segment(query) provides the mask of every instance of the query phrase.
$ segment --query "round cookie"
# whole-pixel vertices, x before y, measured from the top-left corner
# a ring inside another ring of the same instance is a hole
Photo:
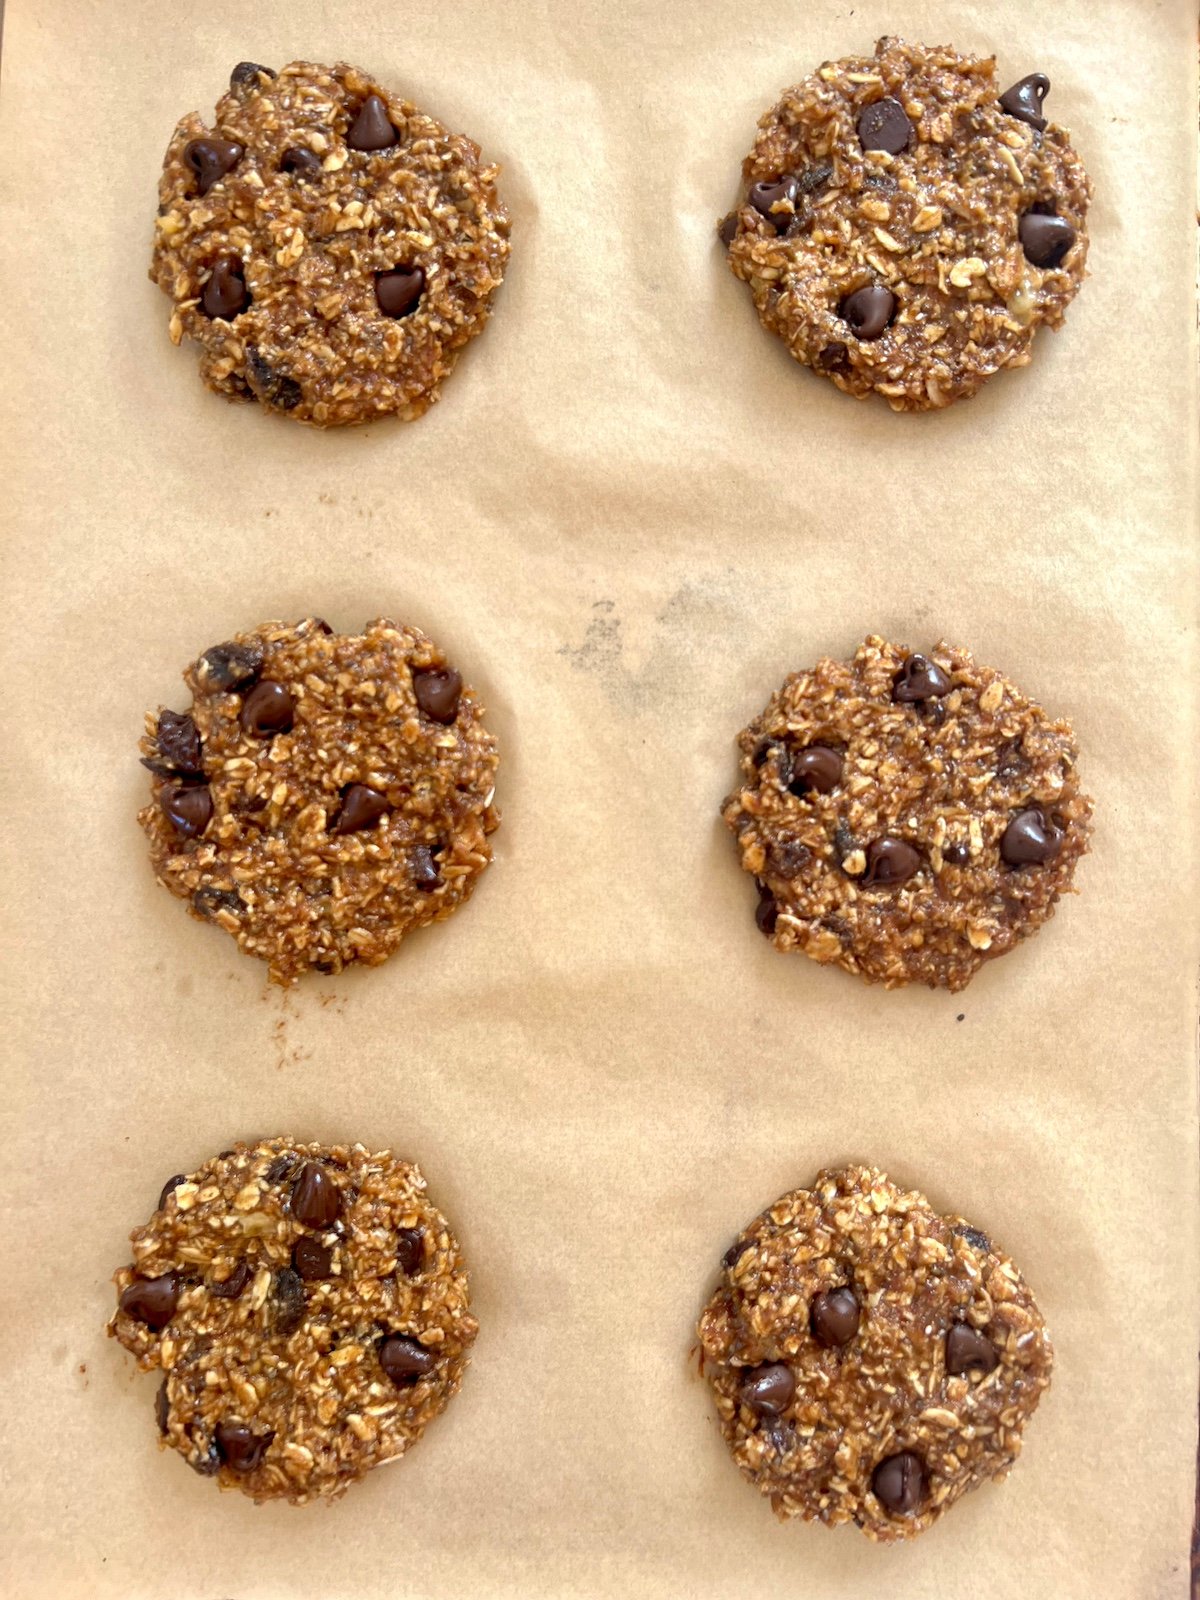
[[[261,1501],[278,1497],[299,1504],[318,1497],[336,1497],[371,1468],[405,1453],[458,1390],[478,1324],[469,1311],[468,1280],[459,1247],[416,1166],[360,1145],[327,1147],[278,1138],[238,1145],[188,1175],[169,1178],[151,1221],[132,1232],[133,1262],[115,1273],[119,1304],[107,1328],[145,1369],[164,1373],[154,1405],[160,1436],[198,1472]]]
[[[230,399],[257,400],[272,410],[321,427],[367,422],[389,414],[412,420],[432,405],[462,346],[483,329],[509,255],[509,221],[495,188],[496,167],[482,165],[478,148],[353,67],[294,62],[278,71],[240,62],[209,128],[195,112],[179,122],[165,156],[150,276],[174,302],[169,331],[174,344],[189,337],[202,347],[201,374],[207,386]]]
[[[731,268],[751,288],[760,318],[796,358],[859,399],[878,392],[898,411],[936,409],[971,395],[1000,368],[1026,365],[1039,326],[1058,327],[1085,274],[1090,182],[1064,131],[1041,114],[1050,81],[1036,72],[1000,94],[993,61],[883,38],[873,56],[828,63],[788,92],[761,121],[755,147],[744,163],[745,195],[721,229]]]
[[[273,981],[287,985],[311,969],[331,974],[354,962],[380,965],[410,930],[449,915],[467,899],[492,856],[488,836],[499,823],[492,803],[498,754],[478,700],[436,646],[418,630],[379,619],[358,635],[337,635],[319,618],[292,625],[269,623],[208,650],[183,673],[193,699],[185,714],[166,709],[148,715],[140,750],[153,776],[151,802],[139,814],[158,879],[197,916],[230,932],[244,952],[267,961]]]
[[[1092,802],[1080,791],[1071,725],[1051,718],[994,669],[976,665],[968,651],[942,642],[924,656],[871,635],[849,663],[823,659],[810,671],[792,674],[738,741],[743,785],[725,800],[721,814],[738,841],[742,866],[759,881],[758,926],[780,950],[795,950],[891,988],[913,981],[960,991],[984,962],[1006,953],[1050,918],[1090,840]]]
[[[788,1193],[747,1228],[723,1258],[721,1283],[699,1320],[701,1362],[713,1389],[722,1429],[739,1467],[784,1519],[796,1516],[833,1526],[851,1521],[879,1542],[911,1537],[924,1530],[963,1494],[988,1480],[1005,1476],[1020,1452],[1022,1431],[1050,1380],[1053,1355],[1042,1317],[1016,1266],[982,1233],[955,1216],[939,1216],[921,1194],[901,1191],[876,1169],[854,1166],[820,1173],[812,1189]]]

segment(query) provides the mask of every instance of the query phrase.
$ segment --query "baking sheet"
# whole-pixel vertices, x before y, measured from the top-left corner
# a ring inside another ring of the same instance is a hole
[[[936,5],[444,3],[425,8],[271,0],[196,6],[9,0],[0,105],[7,364],[0,435],[8,625],[4,631],[7,1089],[1,1106],[6,1229],[0,1590],[17,1597],[569,1596],[986,1595],[1164,1599],[1186,1593],[1196,1408],[1195,747],[1194,8],[1182,0]],[[912,418],[852,401],[797,369],[758,325],[712,238],[760,114],[787,82],[890,31],[999,55],[1005,82],[1041,68],[1094,179],[1092,280],[1031,365],[943,415]],[[145,277],[157,168],[178,114],[209,109],[234,61],[307,58],[356,61],[478,141],[502,166],[515,252],[493,323],[423,422],[322,436],[212,398],[166,337],[167,303]],[[429,629],[484,695],[503,753],[497,862],[469,907],[381,968],[281,993],[154,885],[134,815],[146,788],[134,747],[145,707],[181,701],[181,664],[239,627],[316,610],[342,629],[387,613]],[[410,1458],[326,1508],[253,1507],[156,1451],[152,1383],[103,1333],[113,1271],[165,1178],[241,1137],[277,1131],[393,1147],[419,1160],[469,1252],[482,1331],[463,1392]],[[771,950],[752,927],[753,892],[716,817],[734,774],[733,737],[787,672],[877,630],[919,646],[949,634],[1075,721],[1099,825],[1074,898],[1034,942],[985,970],[964,995],[879,991]],[[870,1159],[995,1233],[1033,1283],[1057,1340],[1058,1373],[1008,1485],[978,1491],[911,1548],[876,1549],[850,1531],[779,1525],[727,1460],[704,1386],[688,1373],[693,1320],[732,1235],[778,1193],[849,1157]]]

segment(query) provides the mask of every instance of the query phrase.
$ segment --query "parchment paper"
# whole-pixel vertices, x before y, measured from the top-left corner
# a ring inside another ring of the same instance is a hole
[[[9,0],[2,67],[4,422],[7,947],[1,1587],[6,1596],[243,1600],[456,1596],[1177,1597],[1185,1593],[1196,1409],[1195,748],[1194,12],[1184,0],[932,5],[443,0],[437,5]],[[888,30],[999,55],[1005,82],[1040,68],[1094,178],[1092,280],[1031,365],[942,416],[897,417],[805,375],[762,330],[713,239],[759,115],[787,82]],[[177,115],[211,105],[237,59],[361,62],[498,158],[515,223],[513,264],[492,324],[425,421],[322,436],[213,398],[166,336],[167,302],[145,278],[157,169]],[[498,859],[471,905],[378,970],[268,993],[261,970],[155,887],[134,815],[147,786],[134,749],[145,707],[181,703],[181,665],[240,626],[317,611],[343,629],[388,613],[431,630],[485,696],[503,751]],[[113,1271],[164,1180],[241,1137],[277,1131],[393,1147],[418,1159],[468,1249],[482,1330],[463,1392],[408,1460],[373,1476],[332,1509],[254,1508],[155,1448],[152,1381],[103,1335]],[[768,947],[716,808],[734,778],[733,737],[787,672],[877,630],[919,646],[949,634],[1076,723],[1099,826],[1074,897],[1035,941],[984,971],[964,995],[879,991]],[[734,1232],[781,1192],[850,1157],[870,1159],[996,1234],[1034,1284],[1057,1340],[1058,1374],[1007,1487],[982,1489],[912,1548],[876,1549],[851,1531],[779,1525],[725,1457],[705,1386],[688,1371],[693,1321]]]

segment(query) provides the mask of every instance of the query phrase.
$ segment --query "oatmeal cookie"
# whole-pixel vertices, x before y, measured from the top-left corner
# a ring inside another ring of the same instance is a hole
[[[278,1138],[238,1145],[189,1174],[169,1178],[150,1222],[132,1232],[133,1262],[115,1274],[119,1302],[107,1328],[145,1369],[163,1372],[154,1407],[161,1441],[177,1450],[194,1470],[260,1500],[280,1498],[299,1504],[318,1497],[336,1497],[371,1468],[405,1453],[458,1390],[478,1324],[469,1311],[468,1280],[457,1242],[430,1199],[418,1168],[387,1153],[370,1154],[362,1145],[325,1147]]]
[[[148,715],[141,745],[143,764],[153,773],[151,802],[139,814],[158,879],[196,915],[230,933],[244,952],[267,961],[273,981],[289,985],[306,971],[337,972],[350,963],[381,964],[410,930],[449,915],[468,898],[491,857],[488,836],[499,823],[492,802],[497,761],[495,741],[482,725],[483,707],[439,649],[418,630],[379,619],[359,635],[336,635],[321,618],[295,624],[269,623],[208,650],[183,673],[193,701],[184,714],[167,709]]]
[[[879,1542],[912,1537],[929,1526],[963,1494],[988,1480],[1005,1476],[1020,1453],[1022,1431],[1050,1380],[1053,1354],[1042,1316],[1016,1266],[981,1232],[955,1216],[939,1216],[921,1194],[901,1191],[875,1168],[853,1167],[821,1172],[812,1189],[788,1193],[748,1227],[723,1258],[721,1283],[698,1322],[702,1367],[712,1384],[721,1426],[738,1466],[784,1519],[796,1516],[833,1526],[851,1521]]]
[[[1088,847],[1093,802],[1079,788],[1074,738],[1069,723],[1051,718],[995,670],[977,665],[967,650],[941,642],[924,656],[871,635],[849,663],[823,659],[810,671],[792,674],[738,741],[743,784],[723,803],[723,818],[737,839],[743,868],[759,881],[758,927],[781,950],[794,950],[892,988],[914,981],[959,991],[984,962],[1005,953],[1048,920]]]
[[[194,112],[179,122],[166,153],[150,276],[174,302],[169,334],[176,345],[186,336],[201,345],[204,383],[230,399],[257,400],[274,411],[321,427],[370,421],[390,414],[413,420],[432,404],[464,345],[483,329],[509,255],[509,221],[495,189],[496,168],[481,163],[479,149],[354,67],[292,63],[278,71],[243,61],[236,67],[210,128]]]
[[[1035,72],[1000,94],[993,61],[883,38],[873,55],[826,64],[794,88],[761,120],[754,150],[744,163],[745,198],[720,227],[732,271],[750,286],[762,324],[781,338],[793,356],[859,399],[879,392],[896,411],[936,409],[973,394],[998,369],[1026,365],[1039,326],[1057,328],[1085,275],[1090,182],[1065,132],[1041,114],[1050,80]]]

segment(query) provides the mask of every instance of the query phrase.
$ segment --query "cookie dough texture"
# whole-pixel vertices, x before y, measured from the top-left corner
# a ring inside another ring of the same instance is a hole
[[[446,128],[354,67],[293,62],[278,72],[240,63],[209,127],[194,113],[181,120],[167,148],[150,276],[173,301],[169,336],[199,344],[204,383],[229,399],[258,400],[269,409],[321,427],[366,422],[389,415],[413,420],[434,402],[462,347],[484,328],[509,255],[509,222],[496,191],[496,167],[484,164],[475,142]],[[392,294],[376,285],[392,273]],[[419,298],[394,293],[405,282]]]
[[[892,1541],[921,1533],[967,1491],[1006,1475],[1020,1451],[1022,1431],[1050,1380],[1053,1355],[1042,1316],[1017,1268],[988,1237],[956,1216],[940,1216],[919,1193],[902,1191],[877,1169],[853,1166],[821,1172],[812,1188],[788,1193],[750,1225],[724,1257],[721,1282],[698,1322],[703,1368],[711,1383],[724,1436],[742,1473],[767,1497],[780,1517],[857,1524],[872,1540]]]
[[[373,1467],[405,1453],[458,1389],[478,1325],[469,1310],[468,1280],[458,1245],[442,1214],[431,1203],[418,1168],[387,1153],[370,1154],[362,1145],[321,1146],[279,1138],[236,1146],[189,1175],[170,1178],[152,1219],[132,1233],[133,1260],[115,1274],[119,1302],[108,1329],[145,1369],[163,1374],[155,1408],[162,1442],[179,1452],[196,1471],[260,1500],[280,1498],[299,1504],[318,1497],[336,1497]]]
[[[1065,131],[1038,114],[1039,91],[1026,91],[1022,116],[1002,106],[994,61],[884,38],[873,55],[829,63],[787,92],[761,121],[754,149],[744,163],[746,196],[725,227],[731,270],[750,286],[762,324],[781,338],[793,356],[857,398],[880,393],[896,411],[936,409],[974,394],[992,373],[1027,363],[1039,327],[1058,327],[1085,274],[1090,183]],[[877,141],[893,148],[864,148]]]
[[[245,953],[268,962],[272,980],[288,985],[309,970],[333,973],[352,963],[381,964],[410,930],[449,915],[469,897],[492,856],[488,837],[498,824],[493,798],[498,753],[477,698],[438,648],[418,630],[380,619],[356,635],[335,635],[322,620],[312,617],[298,624],[268,623],[205,651],[183,674],[193,701],[185,713],[162,710],[147,717],[140,751],[152,775],[150,803],[139,812],[157,878],[199,918],[225,929]]]
[[[792,674],[738,740],[742,784],[724,801],[723,818],[737,840],[742,865],[760,884],[759,926],[781,951],[794,950],[892,988],[912,981],[959,991],[983,963],[1007,952],[1048,920],[1088,847],[1093,803],[1079,788],[1074,737],[1068,722],[1052,718],[996,670],[976,664],[968,650],[942,642],[925,656],[871,635],[850,661],[821,660],[812,670]]]

